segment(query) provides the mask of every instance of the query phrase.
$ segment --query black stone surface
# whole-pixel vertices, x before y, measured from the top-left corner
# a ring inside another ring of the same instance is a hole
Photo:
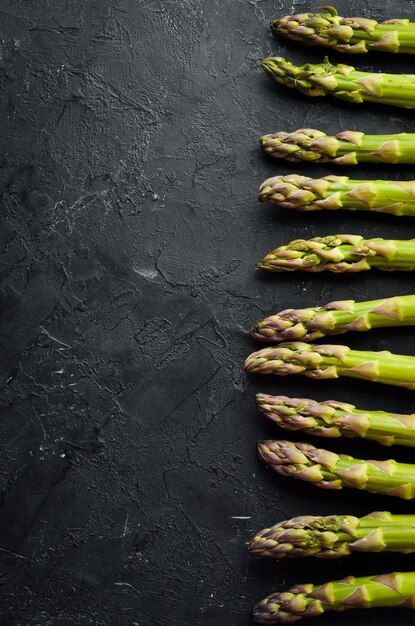
[[[245,545],[256,529],[298,514],[367,513],[373,510],[414,511],[411,503],[352,491],[326,492],[273,475],[256,459],[256,439],[285,436],[256,412],[252,395],[258,391],[347,400],[362,407],[415,411],[415,393],[361,382],[247,377],[239,370],[245,356],[257,347],[246,335],[252,321],[277,309],[324,303],[337,298],[368,299],[414,292],[414,275],[365,273],[354,276],[270,276],[252,271],[255,262],[268,250],[296,237],[345,232],[400,238],[415,237],[415,223],[412,219],[340,213],[298,214],[257,203],[257,185],[270,174],[301,171],[316,175],[340,171],[333,166],[295,167],[268,160],[259,152],[258,137],[265,132],[309,126],[332,132],[350,128],[373,132],[414,131],[414,112],[372,105],[351,105],[328,99],[309,99],[275,84],[260,70],[262,57],[278,53],[298,62],[323,59],[324,51],[297,46],[272,37],[267,24],[272,16],[317,8],[318,3],[262,0],[0,0],[1,238],[1,335],[2,415],[0,421],[0,623],[4,626],[103,626],[248,625],[253,604],[269,593],[299,582],[320,582],[350,574],[361,575],[415,569],[414,556],[364,554],[329,563],[312,560],[273,563],[249,558]],[[314,625],[390,625],[414,623],[411,611],[372,610],[314,618]],[[347,336],[351,346],[415,354],[414,330],[402,329]],[[403,1],[342,2],[339,11],[377,18],[414,17],[413,3]],[[339,440],[329,447],[365,457],[412,461],[413,451]],[[347,58],[332,54],[363,69],[413,73],[414,58],[380,55]],[[354,177],[414,178],[413,166],[341,169]]]

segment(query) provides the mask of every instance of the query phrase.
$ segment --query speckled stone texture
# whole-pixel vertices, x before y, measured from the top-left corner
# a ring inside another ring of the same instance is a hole
[[[348,232],[400,238],[415,236],[415,220],[377,215],[297,214],[256,202],[259,183],[269,176],[300,171],[314,177],[340,171],[333,166],[295,166],[276,162],[260,153],[258,138],[264,133],[310,126],[332,133],[351,128],[372,132],[414,131],[414,113],[375,105],[357,106],[322,98],[311,100],[273,83],[261,70],[262,57],[277,53],[297,62],[322,60],[324,52],[274,38],[268,27],[271,17],[318,8],[310,2],[263,0],[0,0],[1,351],[2,413],[0,420],[0,622],[2,626],[249,626],[251,607],[263,596],[296,583],[414,568],[412,557],[386,555],[354,556],[334,564],[309,561],[276,564],[248,557],[246,543],[255,531],[292,515],[341,513],[360,515],[390,506],[394,512],[413,511],[413,505],[359,493],[326,493],[272,475],[255,456],[256,439],[282,435],[256,411],[255,391],[347,401],[362,407],[414,412],[415,392],[378,387],[372,383],[248,377],[239,370],[246,355],[258,347],[246,334],[254,320],[284,308],[317,305],[339,298],[369,299],[413,292],[415,276],[374,273],[352,276],[267,276],[253,270],[254,263],[271,249],[298,236]],[[414,330],[398,329],[349,336],[352,347],[415,354]],[[378,18],[415,16],[408,1],[341,2],[341,12]],[[379,55],[339,58],[363,68],[413,72],[414,58]],[[355,625],[412,625],[414,613],[377,610],[353,613]],[[415,178],[414,167],[373,166],[340,170],[343,174],[365,177]],[[388,458],[392,453],[374,444],[347,441],[330,443],[331,448],[367,458]],[[412,461],[413,451],[396,450],[397,461]],[[351,615],[336,615],[336,625],[349,625]],[[320,626],[334,623],[329,615],[317,620]]]

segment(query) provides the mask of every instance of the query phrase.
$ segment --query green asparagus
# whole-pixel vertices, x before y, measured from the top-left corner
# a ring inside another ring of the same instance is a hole
[[[327,335],[336,335],[351,331],[364,331],[375,328],[411,325],[415,325],[415,295],[408,295],[357,303],[353,300],[333,301],[321,307],[311,307],[303,309],[287,309],[256,322],[251,330],[252,337],[261,341],[276,343],[289,340],[313,341]]]
[[[253,618],[256,623],[267,624],[289,624],[303,617],[310,617],[320,615],[327,611],[341,611],[354,608],[395,607],[415,608],[415,572],[403,572],[357,578],[350,576],[341,580],[326,583],[322,585],[302,584],[291,588],[285,592],[272,594],[260,602],[254,609]]]
[[[365,101],[390,105],[409,109],[415,107],[415,75],[375,73],[357,71],[354,67],[342,64],[332,65],[327,58],[320,64],[309,63],[302,66],[296,66],[280,57],[268,57],[263,62],[263,70],[277,81],[289,87],[295,88],[305,95],[316,97],[330,94],[337,98],[351,102],[360,103]]]
[[[305,398],[292,398],[284,396],[276,396],[260,393],[256,397],[257,405],[261,412],[284,429],[291,431],[302,431],[312,435],[332,438],[343,437],[359,437],[374,440],[385,446],[400,445],[411,447],[415,447],[415,415],[405,415],[382,411],[368,411],[360,410],[351,404],[332,400],[320,402]]]
[[[288,16],[272,21],[271,26],[272,30],[293,40],[310,45],[328,47],[344,53],[366,53],[371,50],[385,52],[415,54],[415,23],[411,23],[408,19],[391,19],[380,23],[375,20],[359,17],[340,17],[334,7],[326,6],[327,13],[306,13]]]
[[[313,516],[302,516],[283,521],[261,531],[253,537],[249,545],[250,552],[254,554],[279,559],[287,557],[304,557],[313,556],[326,559],[336,558],[348,555],[354,552],[378,552],[382,551],[408,553],[415,552],[415,515],[393,515],[388,512],[375,512],[360,518],[349,515]]]
[[[337,273],[356,272],[367,270],[373,267],[383,270],[394,270],[409,271],[415,269],[415,240],[388,240],[380,238],[365,239],[361,235],[340,234],[313,238],[308,240],[297,239],[268,253],[261,262],[256,265],[257,269],[263,269],[275,272],[301,270],[309,272],[319,272],[326,270]]]
[[[292,374],[302,374],[315,379],[331,379],[343,376],[361,379],[404,387],[410,389],[415,389],[415,356],[397,355],[387,351],[365,351],[353,350],[343,345],[316,345],[303,342],[285,342],[276,347],[270,347],[264,348],[248,356],[245,362],[244,369],[250,373],[273,374],[281,376]]]
[[[359,131],[343,131],[334,136],[329,136],[319,130],[303,128],[290,133],[279,132],[262,136],[260,141],[264,151],[274,157],[294,162],[305,161],[319,163],[331,162],[341,165],[354,165],[361,162],[382,163],[415,163],[415,134],[409,133],[404,133],[384,135],[369,135]]]
[[[329,175],[319,179],[315,179],[296,174],[268,178],[261,184],[259,192],[259,200],[273,203],[285,208],[295,209],[301,211],[316,211],[324,209],[335,210],[339,209],[368,211],[386,213],[398,216],[407,215],[415,216],[415,181],[361,180],[351,180],[346,176]]]
[[[341,489],[345,486],[373,493],[394,496],[407,500],[415,498],[415,465],[399,463],[392,459],[386,461],[357,459],[345,454],[339,454],[323,449],[317,448],[307,443],[282,440],[258,442],[258,450],[260,458],[278,474],[309,482],[322,489]]]

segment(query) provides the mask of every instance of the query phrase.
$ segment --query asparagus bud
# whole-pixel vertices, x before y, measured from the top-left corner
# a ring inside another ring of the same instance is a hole
[[[327,9],[327,13],[306,13],[283,17],[271,22],[271,27],[274,32],[293,40],[313,46],[324,46],[344,53],[353,54],[365,53],[371,50],[385,52],[415,54],[415,23],[411,23],[408,19],[393,19],[382,22],[361,17],[341,17],[333,7],[321,7]]]
[[[412,271],[415,267],[415,240],[387,240],[382,238],[364,239],[361,235],[340,234],[313,238],[308,240],[298,239],[277,248],[265,256],[262,261],[257,264],[257,269],[264,269],[275,272],[300,270],[310,272],[319,272],[326,270],[337,273],[356,272],[368,270],[374,267],[384,271],[391,270]]]
[[[312,435],[333,438],[342,437],[359,437],[374,440],[383,445],[390,446],[396,444],[415,448],[415,415],[404,415],[381,411],[365,411],[357,409],[354,405],[332,400],[320,402],[305,398],[300,399],[283,396],[275,396],[261,393],[256,396],[257,405],[261,412],[284,429],[291,431],[302,431]]]
[[[303,374],[311,378],[324,380],[344,376],[415,389],[415,356],[395,355],[388,351],[363,351],[353,350],[343,345],[315,345],[302,342],[285,342],[276,347],[268,347],[254,353],[247,357],[243,368],[249,373],[274,374],[280,376],[291,374]]]
[[[360,103],[365,101],[390,105],[405,108],[415,108],[415,79],[414,75],[362,72],[358,71],[352,66],[342,64],[332,65],[327,58],[320,64],[309,63],[302,66],[296,66],[280,57],[268,57],[263,62],[263,70],[278,82],[295,89],[306,95],[314,97],[329,95],[351,102]]]
[[[409,133],[382,135],[368,135],[358,131],[343,131],[334,136],[328,136],[319,130],[303,128],[291,133],[279,132],[262,136],[260,142],[265,152],[273,157],[294,162],[300,162],[304,161],[320,163],[331,162],[340,165],[354,165],[361,162],[382,163],[415,163],[415,134]]]
[[[344,333],[348,331],[365,331],[374,328],[378,328],[411,325],[415,325],[415,295],[408,295],[363,302],[356,302],[352,300],[337,301],[329,303],[321,307],[311,307],[303,309],[287,309],[256,322],[251,330],[251,335],[257,340],[275,343],[288,340],[313,341],[327,335],[335,335]]]
[[[415,498],[415,465],[399,463],[392,459],[385,461],[357,459],[345,454],[337,454],[324,449],[319,449],[307,443],[295,442],[283,440],[263,441],[258,443],[258,450],[260,458],[278,474],[313,483],[317,487],[325,489],[341,489],[345,486],[374,493],[399,497],[407,500]]]
[[[357,578],[350,576],[341,580],[326,583],[322,585],[304,584],[298,585],[282,593],[273,593],[258,604],[253,611],[253,618],[256,623],[267,624],[289,624],[303,617],[310,617],[320,615],[327,611],[341,611],[354,608],[395,607],[415,608],[415,572],[403,572]]]
[[[392,214],[397,216],[408,215],[415,215],[415,181],[359,180],[351,180],[346,176],[329,175],[319,179],[314,179],[295,174],[284,176],[278,176],[267,179],[260,185],[259,196],[260,201],[267,201],[285,208],[295,209],[301,211],[316,211],[324,209],[336,210],[340,209],[370,211]]]
[[[249,545],[249,549],[252,554],[279,559],[289,557],[304,557],[313,556],[326,559],[336,558],[349,555],[353,552],[400,552],[406,554],[415,552],[415,515],[393,515],[388,512],[375,512],[361,518],[348,515],[312,516],[302,516],[283,521],[261,531],[254,536]]]

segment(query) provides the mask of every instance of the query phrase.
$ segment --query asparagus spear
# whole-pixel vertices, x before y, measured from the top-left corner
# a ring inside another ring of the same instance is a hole
[[[341,209],[371,211],[392,214],[397,216],[408,215],[415,215],[415,181],[359,180],[351,180],[346,176],[329,175],[319,179],[314,179],[296,174],[291,174],[284,176],[277,176],[267,179],[261,184],[259,192],[259,200],[273,203],[285,208],[290,208],[302,211],[316,211],[324,209],[336,210]]]
[[[259,441],[258,446],[259,455],[276,473],[313,483],[319,488],[336,490],[349,487],[370,492],[399,497],[407,500],[415,498],[415,465],[399,463],[392,459],[385,461],[357,459],[345,454],[337,454],[324,449],[319,449],[307,443],[278,440],[272,441]]]
[[[287,309],[256,322],[251,330],[251,335],[257,340],[275,343],[288,340],[313,341],[327,335],[335,335],[344,333],[348,331],[363,331],[375,328],[410,325],[415,325],[415,295],[408,295],[363,302],[348,300],[331,302],[321,307],[311,307],[303,309]]]
[[[303,617],[310,617],[319,615],[327,611],[341,611],[355,608],[396,607],[415,608],[415,572],[403,572],[357,578],[350,576],[341,580],[326,583],[322,585],[304,584],[298,585],[282,593],[273,593],[258,604],[253,611],[253,618],[256,623],[267,624],[286,624],[291,623]]]
[[[267,347],[253,353],[245,360],[244,369],[251,373],[272,374],[283,376],[290,374],[302,374],[315,379],[329,379],[343,376],[361,379],[415,389],[415,356],[395,355],[388,351],[365,351],[353,350],[343,345],[317,345],[300,342],[285,342],[276,347]]]
[[[298,239],[277,248],[266,255],[262,261],[257,264],[257,269],[264,269],[275,272],[301,270],[311,272],[320,272],[324,270],[339,273],[363,271],[375,267],[381,270],[402,270],[407,271],[415,269],[415,240],[388,240],[380,238],[366,239],[359,235],[341,234],[313,238],[308,240]]]
[[[388,512],[375,512],[361,518],[349,515],[313,516],[302,516],[283,521],[261,531],[253,537],[249,545],[250,552],[257,555],[265,556],[279,559],[287,557],[304,557],[313,556],[326,559],[336,558],[348,555],[354,552],[379,552],[383,551],[407,553],[415,552],[415,515],[393,515]]]
[[[357,131],[343,131],[334,136],[329,136],[318,130],[306,128],[302,128],[291,133],[279,132],[262,136],[260,142],[265,151],[274,157],[294,162],[309,161],[318,163],[331,162],[341,165],[354,165],[361,162],[386,163],[415,163],[415,134],[409,133],[382,135],[370,135]]]
[[[404,415],[381,411],[365,411],[357,409],[354,405],[342,402],[332,401],[317,402],[306,398],[291,398],[284,396],[274,396],[261,393],[256,396],[257,406],[267,417],[286,430],[295,431],[303,431],[309,434],[324,437],[335,438],[343,436],[348,437],[359,437],[374,440],[383,445],[388,446],[395,444],[411,447],[415,447],[415,415]]]
[[[366,53],[371,50],[386,52],[415,54],[415,23],[411,23],[408,19],[392,19],[380,23],[375,20],[359,17],[340,17],[334,7],[326,6],[327,13],[306,13],[283,17],[271,22],[272,30],[293,40],[310,45],[328,47],[344,53]]]
[[[365,101],[386,104],[409,109],[415,107],[415,79],[414,75],[361,72],[351,66],[342,64],[332,65],[327,58],[320,64],[309,63],[302,66],[296,66],[280,57],[268,57],[263,62],[263,70],[277,81],[289,87],[295,88],[305,95],[316,97],[330,94],[335,97],[344,100],[357,103],[361,103]]]

